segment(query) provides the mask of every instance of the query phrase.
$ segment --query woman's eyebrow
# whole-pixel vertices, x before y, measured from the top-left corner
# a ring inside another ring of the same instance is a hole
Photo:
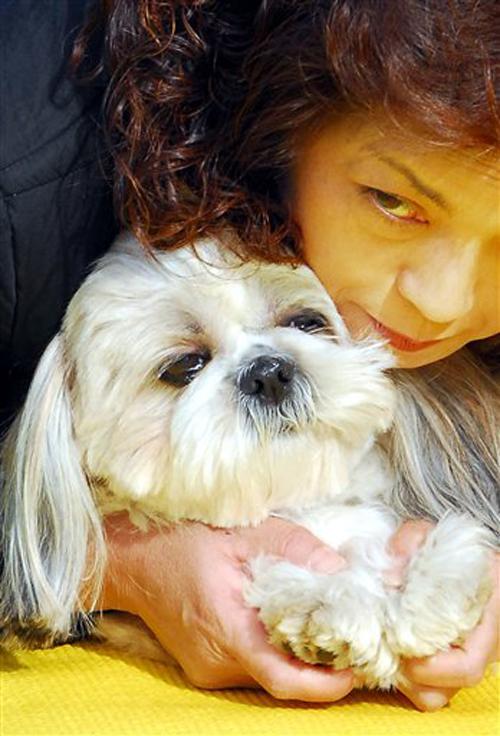
[[[430,187],[420,180],[412,170],[402,163],[395,160],[388,156],[379,156],[379,159],[403,175],[407,179],[414,189],[439,206],[442,210],[449,210],[450,208],[448,204],[440,193]]]

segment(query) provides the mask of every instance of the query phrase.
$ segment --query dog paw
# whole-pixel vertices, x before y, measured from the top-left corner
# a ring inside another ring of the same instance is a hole
[[[490,565],[491,550],[488,546],[488,533],[474,521],[465,516],[449,515],[436,526],[410,564],[405,587],[399,595],[392,596],[388,605],[388,640],[393,650],[403,657],[420,657],[429,656],[455,643],[460,643],[479,621],[492,589]]]
[[[359,573],[348,569],[332,575],[318,574],[285,562],[278,562],[262,557],[255,560],[252,566],[253,581],[246,593],[246,603],[259,609],[259,617],[266,627],[270,642],[306,662],[314,664],[330,665],[336,669],[353,668],[367,687],[389,687],[394,683],[399,661],[390,651],[383,632],[384,614],[384,601],[369,589],[373,581],[363,580]]]

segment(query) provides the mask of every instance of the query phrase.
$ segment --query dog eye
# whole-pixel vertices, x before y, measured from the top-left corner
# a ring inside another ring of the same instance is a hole
[[[161,369],[158,378],[162,381],[178,387],[185,386],[192,382],[209,361],[211,357],[208,351],[194,353],[187,353],[165,367]]]
[[[301,313],[295,314],[287,318],[280,326],[298,329],[305,332],[312,333],[319,331],[324,330],[330,326],[328,320],[321,314],[312,310],[306,310]]]

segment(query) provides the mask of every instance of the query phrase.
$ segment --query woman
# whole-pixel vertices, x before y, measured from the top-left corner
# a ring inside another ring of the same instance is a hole
[[[116,199],[121,219],[147,244],[170,248],[231,225],[240,235],[245,256],[294,261],[304,256],[333,296],[353,334],[376,331],[388,339],[402,368],[424,367],[449,356],[467,343],[498,333],[498,224],[495,219],[498,169],[498,111],[494,97],[491,38],[494,2],[419,3],[327,2],[170,2],[117,0],[105,3],[88,34],[106,28],[102,71],[110,77],[107,100],[107,125],[116,174]],[[143,534],[132,529],[124,517],[114,517],[108,523],[109,560],[101,606],[129,611],[141,616],[195,684],[205,687],[262,686],[278,697],[330,702],[344,696],[354,686],[352,673],[323,670],[292,661],[269,646],[253,612],[243,606],[240,593],[245,562],[261,552],[285,556],[298,563],[334,572],[343,561],[304,531],[275,518],[254,529],[219,530],[192,523]],[[478,681],[494,654],[498,612],[493,598],[484,619],[464,647],[421,661],[407,662],[408,696],[421,709],[443,706],[459,687]],[[403,569],[408,558],[424,537],[426,525],[408,524],[393,543]]]
[[[366,0],[328,2],[164,3],[145,1],[107,3],[104,13],[107,30],[105,70],[113,75],[107,102],[108,128],[116,169],[116,200],[123,219],[144,242],[170,248],[231,224],[242,238],[244,254],[274,260],[296,259],[298,250],[328,288],[354,334],[373,330],[388,339],[402,368],[425,366],[450,355],[467,343],[494,335],[499,331],[498,280],[498,104],[494,89],[493,2],[374,3]],[[143,572],[155,560],[161,578],[153,583],[146,571],[134,579],[159,602],[155,605],[127,585],[123,602],[123,585],[110,582],[110,605],[138,611],[197,684],[208,687],[259,683],[278,696],[315,700],[339,698],[353,686],[349,673],[330,674],[300,666],[269,650],[254,616],[240,605],[241,563],[261,549],[263,534],[278,554],[286,554],[286,531],[275,519],[254,530],[223,532],[192,525],[160,535],[146,535],[131,552],[124,522],[110,526],[110,541],[119,561],[115,579],[121,581],[120,566],[143,560]],[[456,688],[478,680],[494,650],[494,605],[465,648],[407,665],[413,685],[406,693],[419,707],[434,708],[445,703]],[[177,560],[188,581],[178,579],[160,560]],[[169,597],[167,617],[163,605],[171,589],[184,591],[189,598]],[[419,537],[423,528],[412,526],[405,533]]]

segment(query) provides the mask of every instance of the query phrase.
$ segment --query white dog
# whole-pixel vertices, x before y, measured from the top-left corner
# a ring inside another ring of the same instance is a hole
[[[123,236],[85,281],[69,305],[62,329],[46,350],[38,368],[24,408],[5,443],[2,521],[4,558],[0,614],[5,636],[49,642],[69,636],[82,579],[93,577],[97,597],[104,556],[101,516],[125,508],[138,523],[149,517],[166,521],[194,519],[221,526],[256,524],[271,514],[280,514],[304,526],[347,557],[350,566],[335,575],[318,574],[281,561],[261,557],[253,563],[253,581],[244,595],[267,627],[271,641],[307,661],[355,668],[369,686],[387,687],[398,682],[400,656],[427,656],[459,640],[477,624],[490,591],[488,536],[483,527],[464,516],[448,516],[438,524],[412,562],[402,589],[386,588],[383,573],[390,564],[385,545],[400,521],[388,505],[393,478],[377,438],[391,426],[396,393],[386,371],[393,363],[383,345],[371,339],[353,342],[329,297],[310,269],[271,265],[239,264],[210,241],[197,244],[197,258],[191,248],[147,258],[131,236]]]

